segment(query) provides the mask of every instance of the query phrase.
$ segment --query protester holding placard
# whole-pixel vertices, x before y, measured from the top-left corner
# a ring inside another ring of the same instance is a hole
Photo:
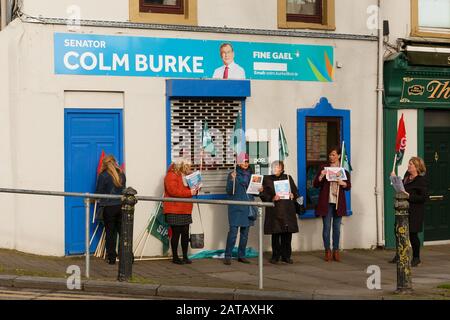
[[[346,180],[339,179],[335,179],[336,175],[332,175],[334,181],[328,181],[326,177],[331,175],[324,169],[327,167],[340,167],[341,147],[334,147],[329,150],[328,155],[329,163],[321,166],[314,180],[313,184],[315,188],[320,188],[319,199],[315,211],[316,216],[321,216],[323,221],[323,230],[322,234],[325,251],[325,261],[329,261],[332,259],[339,262],[340,260],[339,250],[340,234],[340,228],[342,217],[346,215],[347,210],[344,191],[348,191],[351,187],[350,174],[346,169],[345,172]],[[333,228],[333,253],[331,253],[330,239],[331,225]]]
[[[259,195],[264,202],[275,202],[275,208],[266,208],[264,227],[264,234],[272,234],[272,257],[270,260],[271,263],[276,264],[280,261],[291,264],[294,262],[291,258],[292,248],[291,244],[292,238],[292,233],[296,233],[299,231],[297,222],[296,207],[295,202],[299,195],[297,188],[292,178],[284,172],[284,165],[283,161],[274,161],[271,167],[273,175],[264,176],[263,185],[263,192]],[[286,192],[287,188],[287,199],[283,199]],[[277,193],[278,186],[281,187]]]
[[[426,171],[426,167],[424,161],[419,157],[412,157],[408,163],[408,169],[403,178],[404,190],[403,192],[408,196],[409,208],[408,212],[409,214],[409,233],[413,254],[413,258],[411,264],[412,267],[416,267],[421,264],[420,255],[420,241],[418,235],[418,233],[423,231],[423,226],[425,211],[425,203],[428,198],[427,184],[427,180],[425,175]],[[390,261],[395,264],[399,259],[397,255]],[[394,171],[390,176],[396,176]]]
[[[250,263],[250,261],[245,258],[246,254],[246,248],[248,239],[249,227],[254,225],[254,220],[256,217],[257,207],[237,205],[229,205],[228,209],[229,231],[227,237],[224,262],[225,265],[231,265],[232,251],[236,242],[238,231],[240,231],[240,237],[238,249],[238,262],[245,263]],[[249,156],[244,152],[240,152],[237,157],[237,166],[236,171],[233,170],[228,176],[226,190],[230,200],[247,201],[253,201],[255,197],[251,194],[247,194],[247,190],[250,183],[250,180],[253,172],[249,166]]]
[[[193,204],[191,203],[175,202],[164,202],[163,207],[166,221],[170,226],[172,230],[171,244],[173,257],[173,263],[178,264],[189,264],[193,262],[188,259],[189,231],[189,226],[192,222],[192,212]],[[194,195],[198,194],[199,189],[192,189],[189,187],[185,177],[191,173],[191,162],[186,159],[178,159],[175,163],[171,164],[165,177],[164,182],[164,189],[165,187],[164,197],[183,198],[190,198]],[[178,244],[181,236],[181,243],[183,259],[180,259],[178,255]]]

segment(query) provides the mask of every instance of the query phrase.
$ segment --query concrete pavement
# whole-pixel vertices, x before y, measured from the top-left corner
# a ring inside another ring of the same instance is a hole
[[[409,295],[395,295],[396,283],[396,266],[387,262],[394,254],[394,250],[343,250],[341,263],[323,261],[322,251],[297,253],[293,255],[294,264],[290,265],[284,263],[277,265],[268,264],[269,253],[264,256],[264,290],[258,290],[258,274],[257,259],[249,259],[253,262],[248,265],[233,260],[232,266],[225,266],[220,259],[194,260],[192,265],[175,265],[168,260],[146,261],[136,261],[133,267],[133,280],[129,283],[121,283],[117,281],[118,264],[112,266],[99,259],[91,258],[91,276],[90,280],[82,279],[82,288],[79,292],[120,294],[131,297],[147,297],[230,300],[247,299],[309,299],[450,299],[450,290],[437,288],[443,284],[450,284],[450,245],[429,246],[422,249],[422,265],[412,270],[414,292]],[[84,275],[84,257],[67,257],[63,258],[35,256],[8,250],[0,250],[0,287],[56,290],[67,290],[66,275],[67,266],[78,265]],[[372,275],[367,272],[369,266],[379,266],[381,273],[381,290],[372,290],[367,289],[367,278]]]

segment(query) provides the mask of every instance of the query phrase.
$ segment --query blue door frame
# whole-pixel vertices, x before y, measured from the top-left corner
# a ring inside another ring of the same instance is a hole
[[[298,189],[301,196],[306,200],[306,182],[307,178],[306,173],[306,129],[305,124],[306,117],[337,117],[341,118],[341,140],[345,141],[345,145],[350,163],[351,157],[350,124],[350,110],[336,109],[328,102],[327,98],[322,97],[317,105],[313,108],[297,109],[297,161],[298,183]],[[347,208],[347,216],[352,215],[351,200],[350,192],[345,192]],[[316,218],[314,210],[308,209],[305,214],[301,216],[302,219],[311,218]]]
[[[94,192],[96,183],[96,172],[102,149],[107,154],[113,154],[117,159],[119,163],[123,163],[123,118],[121,109],[64,109],[65,170],[65,180],[64,187],[66,192]],[[85,215],[83,198],[66,197],[65,202],[65,255],[71,255],[84,253],[85,243]],[[100,227],[90,249],[92,253],[97,246],[101,233]],[[91,236],[97,224],[97,222],[91,225]],[[93,213],[93,205],[91,211],[91,220]]]

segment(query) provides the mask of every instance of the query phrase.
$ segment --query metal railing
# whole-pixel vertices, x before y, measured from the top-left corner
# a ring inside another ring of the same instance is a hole
[[[118,195],[99,194],[91,193],[64,192],[22,189],[0,188],[0,193],[23,194],[49,196],[72,197],[80,197],[84,198],[85,210],[85,240],[86,244],[85,249],[85,258],[86,278],[90,278],[90,204],[91,200],[104,199],[122,199],[122,196]],[[261,208],[270,207],[274,207],[274,202],[268,202],[245,201],[225,200],[219,200],[183,198],[156,197],[150,196],[136,196],[136,200],[141,201],[170,202],[199,203],[200,204],[223,205],[232,205],[255,206]],[[259,248],[258,260],[259,276],[259,289],[263,289],[263,233],[262,210],[258,210]]]

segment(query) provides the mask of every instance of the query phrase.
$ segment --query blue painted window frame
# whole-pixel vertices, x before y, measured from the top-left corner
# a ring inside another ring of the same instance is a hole
[[[308,117],[336,117],[341,118],[341,135],[340,139],[345,141],[345,148],[346,148],[350,163],[351,163],[351,145],[350,118],[351,114],[350,110],[340,109],[334,109],[332,105],[329,103],[327,98],[322,97],[314,108],[305,108],[297,109],[297,152],[298,156],[297,161],[297,167],[298,189],[301,196],[303,196],[306,202],[306,119]],[[345,192],[347,208],[347,216],[352,216],[351,203],[351,191]],[[308,209],[304,215],[300,216],[303,219],[308,219],[316,217],[313,209]]]
[[[251,86],[249,80],[208,80],[186,79],[168,79],[166,82],[166,162],[167,170],[171,163],[171,106],[170,99],[191,98],[223,98],[239,100],[242,102],[242,127],[244,131],[246,127],[246,98],[251,96]],[[206,199],[225,199],[229,196],[226,194],[211,194],[209,195],[201,195],[197,198]]]

